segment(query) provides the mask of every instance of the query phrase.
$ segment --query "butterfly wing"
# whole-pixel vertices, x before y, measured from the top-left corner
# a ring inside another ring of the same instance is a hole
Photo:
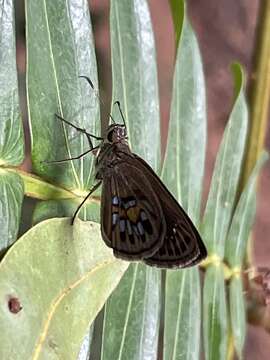
[[[108,246],[114,249],[115,256],[128,260],[141,260],[152,255],[162,246],[166,230],[166,224],[161,205],[157,196],[153,190],[151,184],[143,172],[133,164],[129,156],[124,155],[125,161],[120,162],[114,166],[113,170],[104,175],[103,182],[101,204],[101,228],[103,239]]]
[[[164,239],[163,244],[153,256],[145,258],[144,262],[149,265],[165,268],[179,268],[192,266],[198,263],[207,256],[207,251],[199,234],[192,222],[188,216],[175,199],[158,177],[151,168],[144,160],[137,156],[135,156],[135,166],[144,169],[144,173],[158,196],[166,223],[167,230]]]

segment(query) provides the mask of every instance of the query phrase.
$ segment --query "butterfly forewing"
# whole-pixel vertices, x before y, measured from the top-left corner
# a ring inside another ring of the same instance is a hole
[[[101,225],[103,237],[107,245],[113,248],[115,256],[125,259],[132,260],[139,260],[152,255],[162,246],[166,230],[166,223],[158,197],[153,190],[151,185],[144,173],[130,162],[130,157],[126,156],[128,161],[120,161],[114,167],[114,171],[104,177],[102,191],[102,204],[101,215],[102,223]]]

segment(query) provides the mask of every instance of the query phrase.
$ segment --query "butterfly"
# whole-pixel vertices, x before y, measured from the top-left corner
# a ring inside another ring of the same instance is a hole
[[[90,149],[78,157],[72,159],[76,159],[91,152],[95,153],[96,157],[95,167],[96,171],[96,183],[75,213],[72,220],[72,224],[81,207],[95,190],[102,185],[101,198],[101,231],[104,242],[112,249],[115,256],[128,261],[142,261],[149,265],[164,268],[182,268],[195,265],[207,256],[207,251],[197,230],[188,216],[150,166],[140,157],[132,152],[128,144],[127,130],[120,102],[116,101],[124,124],[117,124],[112,117],[113,123],[108,126],[105,136],[101,138],[86,132],[86,130],[77,127],[57,114],[58,118],[85,134],[88,138]],[[91,138],[102,141],[99,145],[94,147]],[[94,89],[91,81],[88,77],[80,76],[85,78]],[[53,162],[61,162],[70,159],[66,159]]]

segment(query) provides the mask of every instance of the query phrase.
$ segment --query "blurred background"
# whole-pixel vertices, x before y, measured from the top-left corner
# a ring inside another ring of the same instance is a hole
[[[248,83],[251,76],[256,38],[256,30],[259,20],[259,8],[261,4],[259,0],[224,0],[220,1],[210,0],[187,0],[188,12],[199,41],[206,79],[207,93],[208,123],[208,141],[204,195],[204,201],[207,197],[212,172],[217,151],[231,108],[233,96],[232,79],[229,65],[236,60],[242,63],[248,74]],[[168,1],[160,0],[148,0],[152,18],[156,42],[159,84],[161,119],[162,147],[163,153],[165,148],[169,117],[175,49],[174,44],[175,40],[171,15]],[[101,93],[105,101],[105,108],[103,112],[105,114],[109,108],[111,99],[110,37],[109,33],[109,0],[90,0],[90,9],[95,41]],[[269,211],[270,189],[270,165],[269,161],[262,174],[259,185],[257,220],[254,227],[254,257],[256,265],[270,267],[270,228]],[[25,97],[25,32],[24,1],[16,0],[17,42],[17,56],[22,107],[27,145],[27,157],[23,165],[24,170],[31,170],[29,133]],[[270,349],[270,334],[261,328],[250,325],[246,341],[245,360],[269,359]],[[33,203],[28,200],[27,205],[28,212],[24,212],[24,218],[31,221],[30,211]],[[266,147],[270,152],[270,137],[268,128]]]

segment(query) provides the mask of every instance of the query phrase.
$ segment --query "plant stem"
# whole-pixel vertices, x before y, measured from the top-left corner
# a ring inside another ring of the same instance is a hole
[[[42,200],[50,200],[69,199],[73,199],[86,197],[88,191],[80,191],[75,189],[73,190],[68,190],[62,187],[47,182],[41,178],[35,175],[23,171],[18,168],[14,167],[5,167],[4,169],[7,171],[16,173],[20,175],[24,182],[25,191],[25,195],[34,198]],[[99,198],[91,197],[91,202],[100,202]]]
[[[246,156],[242,176],[242,188],[247,181],[252,170],[262,150],[263,150],[267,127],[267,121],[269,112],[270,96],[270,0],[265,0],[260,3],[260,11],[257,22],[258,26],[256,43],[254,52],[256,57],[255,60],[254,71],[252,72],[252,76],[249,94],[250,116],[250,127],[248,139]]]
[[[257,33],[255,47],[254,51],[255,59],[249,91],[250,124],[245,159],[243,166],[242,176],[239,191],[240,194],[244,187],[257,160],[264,147],[264,143],[267,129],[267,121],[269,112],[270,94],[270,0],[261,1],[257,23]],[[248,268],[253,263],[252,258],[252,248],[251,237],[250,237],[247,248],[246,261]]]

